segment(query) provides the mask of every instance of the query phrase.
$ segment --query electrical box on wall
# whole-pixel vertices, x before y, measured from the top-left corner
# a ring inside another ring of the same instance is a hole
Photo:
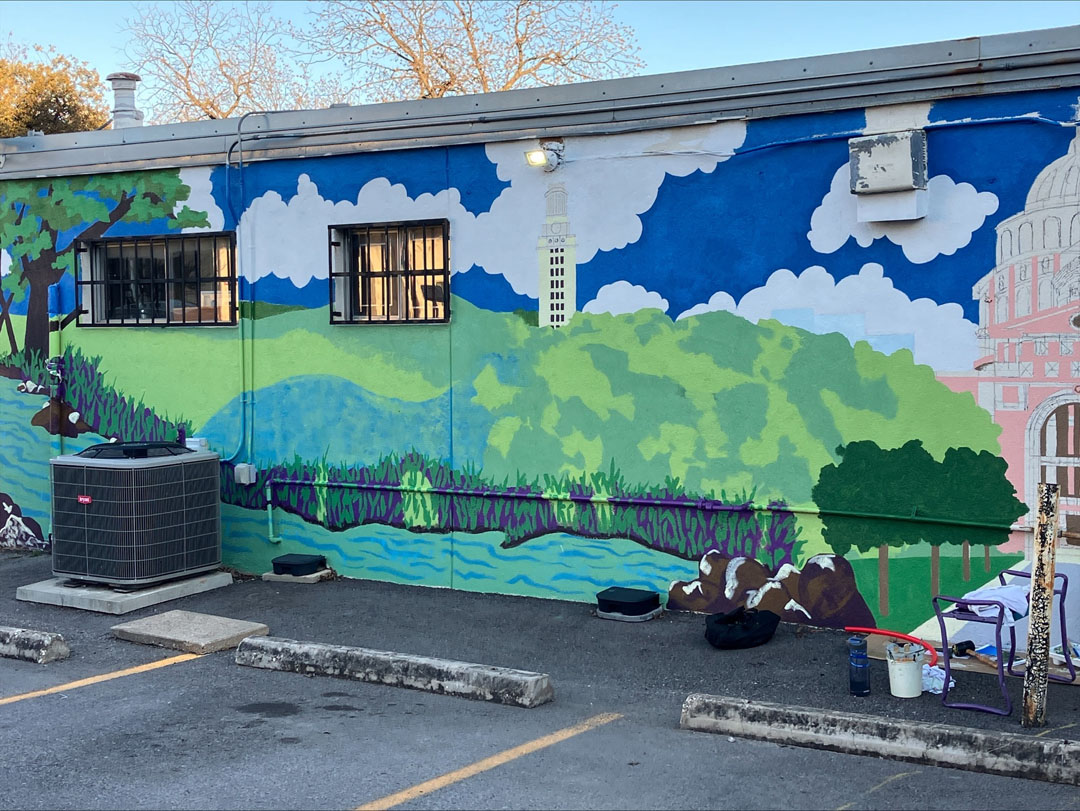
[[[239,463],[234,466],[233,472],[234,474],[234,480],[237,484],[246,485],[254,484],[256,480],[256,470],[253,464],[245,463]]]
[[[856,195],[858,222],[866,222],[920,219],[926,215],[927,203],[927,152],[925,131],[920,130],[908,130],[849,139],[850,190]]]

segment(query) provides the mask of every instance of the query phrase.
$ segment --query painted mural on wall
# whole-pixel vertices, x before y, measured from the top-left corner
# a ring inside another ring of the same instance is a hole
[[[666,592],[669,607],[715,612],[743,605],[769,608],[794,621],[912,628],[928,617],[931,593],[965,591],[1020,559],[1007,527],[1023,518],[1032,474],[1071,481],[1079,457],[1071,426],[1080,370],[1059,356],[1071,354],[1071,288],[1080,242],[1071,230],[1080,176],[1071,129],[1019,122],[934,130],[934,124],[981,116],[963,101],[765,122],[732,122],[625,135],[564,139],[561,164],[551,173],[527,165],[522,154],[533,142],[270,162],[246,167],[243,188],[220,168],[0,184],[0,261],[6,338],[2,491],[21,519],[47,527],[47,457],[103,439],[170,438],[181,423],[222,453],[226,562],[256,572],[282,551],[318,550],[344,575],[588,601],[605,585],[639,586]],[[242,319],[237,328],[85,329],[72,325],[74,244],[96,236],[157,234],[237,231]],[[448,326],[329,326],[326,248],[329,225],[449,220],[452,318]],[[930,153],[929,215],[913,223],[859,224],[847,186],[847,136],[906,127],[927,127]],[[1069,94],[1041,93],[1015,99],[1017,120],[1036,105],[1045,119],[1073,120]],[[239,461],[258,466],[256,486],[236,485],[230,470]],[[61,382],[44,362],[60,356]],[[62,304],[48,313],[48,285]]]

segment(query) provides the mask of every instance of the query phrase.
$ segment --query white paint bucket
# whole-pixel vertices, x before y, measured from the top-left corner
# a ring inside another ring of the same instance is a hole
[[[904,698],[914,698],[922,695],[922,662],[925,650],[922,646],[906,643],[890,643],[886,645],[886,653],[891,694],[895,697]]]

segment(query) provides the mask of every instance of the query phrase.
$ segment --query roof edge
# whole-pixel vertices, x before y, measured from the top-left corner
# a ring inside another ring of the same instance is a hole
[[[0,139],[0,179],[195,165],[220,165],[229,160],[255,160],[534,138],[546,135],[602,134],[732,119],[749,119],[1080,85],[1080,25],[1058,28],[732,66],[446,98],[300,111],[279,111],[251,114],[238,118],[88,132]]]

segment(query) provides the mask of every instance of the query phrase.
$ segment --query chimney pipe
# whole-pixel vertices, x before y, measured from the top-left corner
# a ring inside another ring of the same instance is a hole
[[[105,79],[111,83],[114,95],[114,106],[112,112],[113,117],[112,128],[116,129],[143,125],[143,113],[135,108],[135,91],[136,85],[142,78],[136,74],[127,72],[119,72],[108,75]]]

